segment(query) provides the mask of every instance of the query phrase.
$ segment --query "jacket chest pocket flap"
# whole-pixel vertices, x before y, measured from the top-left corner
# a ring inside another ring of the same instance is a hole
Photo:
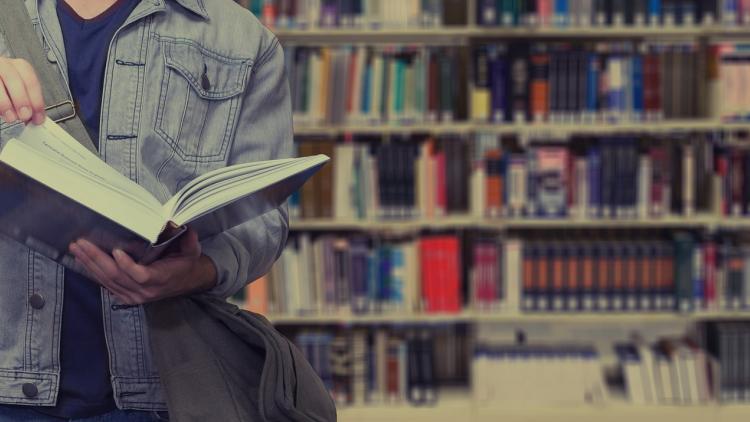
[[[225,160],[227,148],[235,130],[243,92],[246,88],[251,60],[223,56],[190,41],[175,41],[162,39],[160,43],[165,61],[165,67],[155,124],[155,130],[182,160],[204,162]]]

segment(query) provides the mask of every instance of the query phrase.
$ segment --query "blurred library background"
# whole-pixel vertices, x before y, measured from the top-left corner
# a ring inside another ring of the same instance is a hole
[[[328,154],[333,161],[289,202],[291,230],[287,248],[270,273],[233,298],[245,308],[264,314],[300,347],[337,400],[340,421],[665,421],[746,421],[750,413],[750,0],[238,0],[276,33],[284,47],[293,102],[297,154]]]

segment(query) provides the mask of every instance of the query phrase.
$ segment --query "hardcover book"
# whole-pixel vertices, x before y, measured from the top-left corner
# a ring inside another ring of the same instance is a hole
[[[206,173],[189,182],[163,204],[147,190],[116,171],[50,120],[43,124],[26,126],[15,138],[8,139],[0,152],[0,201],[4,206],[0,218],[0,232],[61,263],[72,266],[74,261],[67,251],[70,243],[81,238],[87,239],[107,252],[119,247],[136,260],[145,263],[153,261],[190,225],[202,240],[232,228],[279,206],[329,159],[325,155],[239,164]]]

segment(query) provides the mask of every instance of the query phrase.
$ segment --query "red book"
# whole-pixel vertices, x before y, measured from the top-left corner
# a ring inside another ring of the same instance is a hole
[[[444,306],[442,311],[456,313],[461,311],[460,282],[461,275],[460,254],[460,247],[458,238],[454,236],[443,237],[442,244],[444,255],[444,261],[445,266],[443,291],[444,295],[443,300]]]
[[[500,295],[498,291],[498,283],[500,275],[498,266],[499,260],[499,249],[497,245],[493,244],[487,244],[486,249],[487,269],[486,273],[487,277],[487,297],[489,302],[492,303],[499,299]]]
[[[551,24],[552,20],[552,0],[537,0],[537,11],[539,22],[542,24],[547,25]]]
[[[349,68],[347,84],[346,113],[347,116],[351,115],[354,108],[353,106],[354,92],[355,72],[360,71],[356,68],[357,58],[360,53],[357,49],[353,49],[349,56]]]
[[[728,158],[724,155],[716,155],[716,172],[722,182],[722,191],[720,196],[720,202],[719,206],[721,215],[729,215],[730,212],[729,207],[729,193],[727,188],[728,184],[728,174],[729,162]]]
[[[262,11],[262,20],[263,24],[272,29],[275,25],[276,17],[277,13],[275,4],[273,0],[264,0]]]
[[[704,247],[704,263],[705,273],[704,288],[705,306],[711,308],[716,304],[716,245],[712,242],[707,242]]]
[[[433,239],[427,238],[423,238],[419,240],[419,248],[420,270],[421,284],[423,304],[423,308],[425,312],[434,312],[435,304],[433,301],[434,295],[434,283],[435,271],[433,263],[434,263],[434,258],[433,258],[435,247]]]
[[[644,106],[645,110],[648,115],[659,115],[662,110],[662,103],[661,66],[659,53],[656,51],[651,51],[644,56]]]
[[[742,173],[743,165],[743,152],[739,149],[732,149],[730,155],[731,162],[730,169],[730,175],[731,199],[730,210],[732,215],[739,215],[742,213],[743,197],[743,171]]]

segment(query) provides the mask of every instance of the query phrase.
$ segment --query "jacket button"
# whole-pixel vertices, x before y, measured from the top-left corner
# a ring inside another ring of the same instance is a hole
[[[45,300],[43,296],[37,293],[30,296],[29,301],[29,302],[32,307],[33,308],[38,310],[43,308],[45,304]]]
[[[47,53],[47,57],[48,61],[52,63],[56,63],[57,62],[57,58],[51,48]]]
[[[33,398],[37,396],[38,394],[38,389],[35,384],[29,383],[24,383],[22,386],[22,391],[24,395],[28,398]]]

